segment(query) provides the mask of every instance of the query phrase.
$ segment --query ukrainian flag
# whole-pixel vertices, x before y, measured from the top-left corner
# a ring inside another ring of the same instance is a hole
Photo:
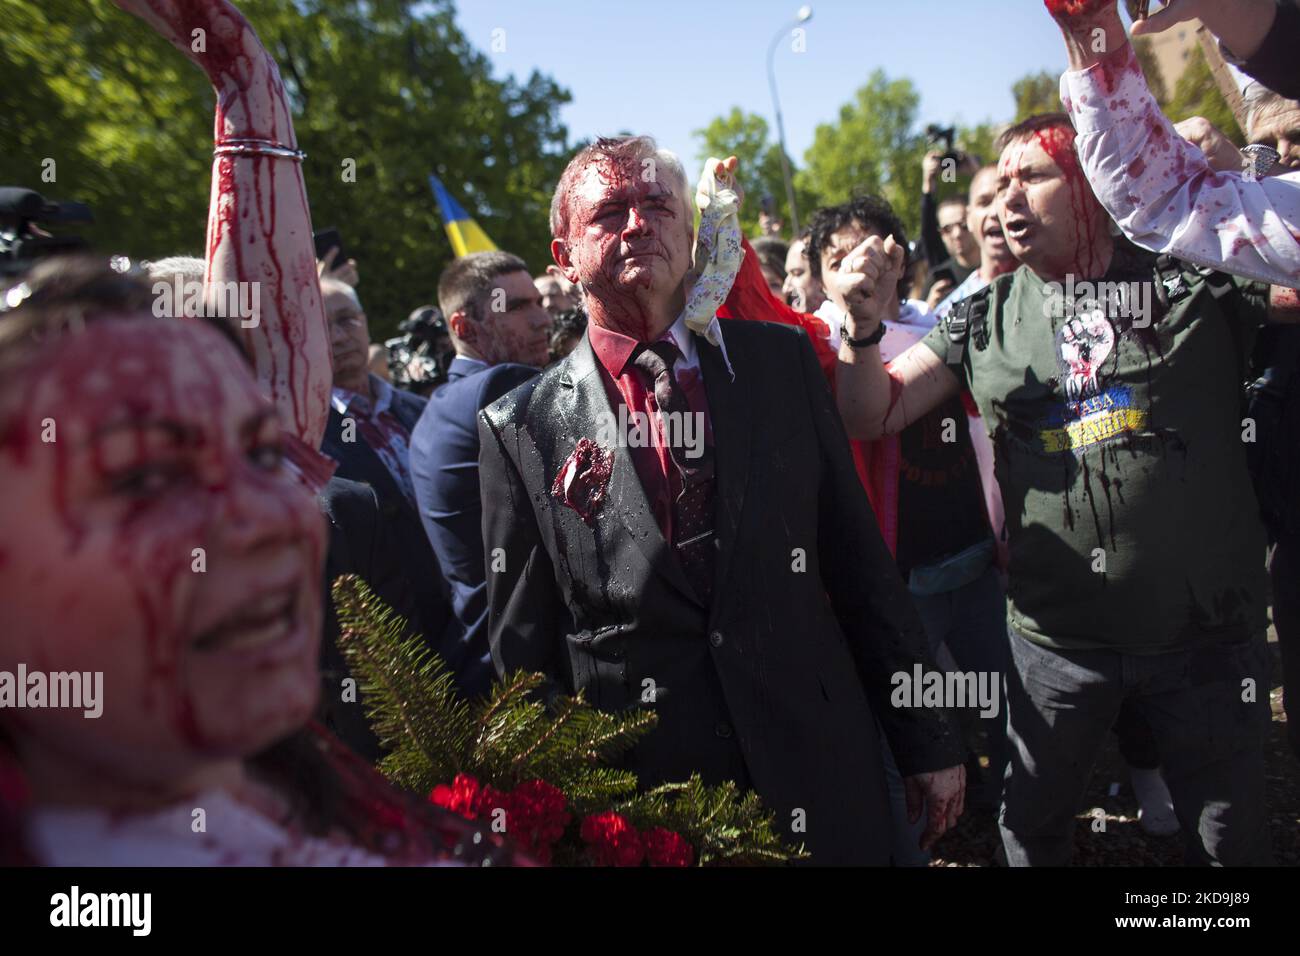
[[[440,180],[434,175],[430,174],[429,181],[439,207],[446,231],[456,257],[461,257],[475,252],[496,251],[497,247],[448,191]]]

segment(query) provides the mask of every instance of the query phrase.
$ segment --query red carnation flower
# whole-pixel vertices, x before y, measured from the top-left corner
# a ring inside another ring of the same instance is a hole
[[[691,867],[694,860],[694,851],[690,843],[678,833],[657,826],[641,834],[647,859],[651,867]]]
[[[450,785],[438,784],[429,795],[429,800],[436,805],[456,813],[468,819],[474,820],[491,813],[493,809],[505,807],[505,800],[502,794],[489,786],[483,785],[473,776],[466,774],[458,774]]]
[[[636,866],[640,864],[645,853],[640,834],[625,818],[612,811],[585,817],[581,827],[581,838],[589,845],[592,861],[599,866]]]
[[[521,784],[504,797],[507,808],[507,830],[511,837],[521,848],[535,856],[540,862],[549,863],[551,859],[551,848],[562,836],[572,817],[566,810],[567,802],[561,790],[542,780],[529,780]]]

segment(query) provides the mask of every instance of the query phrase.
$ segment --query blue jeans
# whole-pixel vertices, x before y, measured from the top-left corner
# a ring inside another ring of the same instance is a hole
[[[1010,865],[1065,865],[1070,859],[1079,808],[1097,755],[1125,700],[1133,702],[1151,727],[1186,844],[1184,853],[1189,864],[1262,865],[1272,863],[1264,793],[1263,740],[1269,723],[1267,650],[1263,634],[1245,642],[1209,644],[1164,655],[1128,655],[1110,650],[1061,651],[1043,647],[1014,634],[1011,639],[1014,667],[1007,677],[1012,761],[1000,817],[1001,835]],[[1247,680],[1253,681],[1253,702],[1247,698]]]

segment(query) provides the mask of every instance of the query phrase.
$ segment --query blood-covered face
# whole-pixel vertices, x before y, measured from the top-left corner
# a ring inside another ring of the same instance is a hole
[[[1009,247],[998,212],[998,174],[994,168],[988,167],[977,173],[971,184],[967,209],[967,226],[979,246],[982,266],[996,276],[1015,269],[1017,262]]]
[[[6,618],[0,632],[0,670],[103,672],[102,716],[90,720],[78,709],[4,710],[0,717],[21,758],[34,754],[88,770],[92,778],[144,787],[157,787],[212,764],[254,753],[305,723],[316,702],[324,527],[315,499],[281,463],[281,427],[238,352],[215,331],[195,322],[166,322],[144,317],[97,321],[41,347],[0,392],[0,602]]]
[[[1098,279],[1107,266],[1108,219],[1083,175],[1075,153],[1073,132],[1067,129],[1055,127],[1040,130],[1009,144],[1002,152],[998,166],[998,214],[1012,253],[1042,277],[1062,280],[1068,275]]]
[[[495,279],[493,287],[478,305],[478,319],[467,317],[456,325],[459,335],[474,347],[483,360],[493,365],[509,362],[543,368],[549,361],[549,340],[552,323],[551,314],[543,307],[542,297],[529,274],[522,270],[501,275]]]
[[[782,289],[787,304],[798,311],[806,313],[815,313],[826,298],[821,282],[812,276],[806,253],[806,244],[803,239],[798,239],[790,245],[785,262],[786,275]]]
[[[690,266],[693,226],[680,185],[669,174],[657,175],[652,156],[644,161],[603,159],[589,164],[570,189],[565,200],[569,218],[567,235],[552,242],[553,256],[569,281],[583,285],[593,321],[643,341],[662,334],[662,316],[675,307],[674,320],[684,302],[683,281]]]

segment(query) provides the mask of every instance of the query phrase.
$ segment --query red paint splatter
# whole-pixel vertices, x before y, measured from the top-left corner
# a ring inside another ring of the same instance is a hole
[[[1045,6],[1051,15],[1059,19],[1069,20],[1078,17],[1089,17],[1105,11],[1108,7],[1113,9],[1114,0],[1045,0]]]

